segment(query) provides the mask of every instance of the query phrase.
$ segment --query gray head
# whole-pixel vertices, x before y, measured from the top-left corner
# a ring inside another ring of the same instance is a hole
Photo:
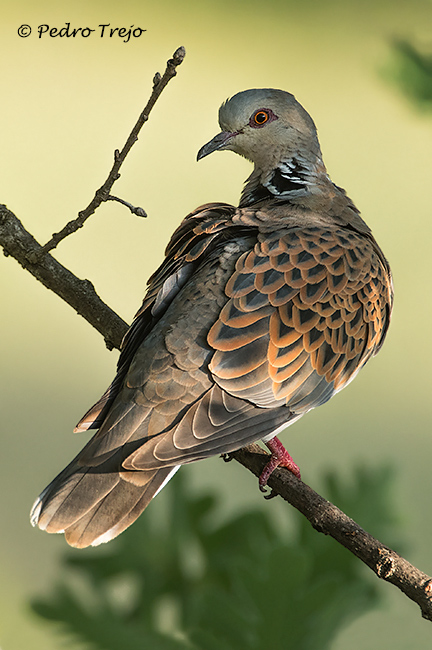
[[[255,163],[256,167],[263,169],[274,167],[285,158],[294,156],[300,152],[303,157],[311,161],[322,158],[315,125],[312,119],[302,106],[298,103],[293,95],[285,91],[273,89],[251,89],[236,94],[221,106],[219,112],[219,121],[222,131],[199,150],[198,160],[217,150],[231,150],[245,157]]]

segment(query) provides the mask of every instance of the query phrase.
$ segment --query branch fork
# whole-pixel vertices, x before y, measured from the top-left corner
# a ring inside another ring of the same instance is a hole
[[[103,202],[110,200],[118,201],[130,209],[132,213],[141,217],[147,216],[143,208],[135,207],[129,203],[110,194],[113,185],[120,177],[119,171],[127,155],[137,140],[144,123],[148,121],[150,113],[165,87],[177,73],[176,68],[183,62],[185,55],[185,47],[180,47],[174,53],[172,58],[167,61],[166,69],[163,75],[156,73],[153,79],[153,86],[151,95],[121,150],[115,149],[114,154],[114,162],[106,180],[96,192],[93,198],[85,209],[80,211],[77,218],[69,222],[44,245],[40,249],[37,253],[39,262],[45,254],[57,247],[60,242],[83,226],[85,222]]]

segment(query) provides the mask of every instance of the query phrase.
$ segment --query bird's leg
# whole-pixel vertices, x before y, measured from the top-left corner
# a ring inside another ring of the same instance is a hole
[[[275,469],[280,466],[285,467],[295,475],[299,479],[301,479],[300,471],[299,468],[278,438],[274,437],[269,441],[265,443],[271,453],[270,461],[267,463],[259,478],[259,486],[261,491],[265,491],[264,488],[270,476]]]

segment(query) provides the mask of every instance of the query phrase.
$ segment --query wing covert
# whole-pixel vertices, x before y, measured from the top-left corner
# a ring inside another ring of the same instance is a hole
[[[225,289],[229,299],[209,333],[208,342],[216,350],[209,367],[216,382],[229,393],[263,407],[273,407],[286,404],[298,414],[321,404],[348,383],[381,345],[387,329],[392,297],[391,280],[386,262],[373,240],[342,228],[332,230],[311,227],[302,229],[260,235],[254,249],[242,255]]]

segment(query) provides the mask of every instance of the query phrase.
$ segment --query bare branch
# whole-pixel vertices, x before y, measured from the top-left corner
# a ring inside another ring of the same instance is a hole
[[[133,145],[138,139],[139,132],[144,124],[148,119],[149,115],[157,100],[168,83],[177,73],[176,68],[183,62],[185,55],[185,51],[184,47],[180,47],[175,52],[172,59],[168,59],[166,69],[162,77],[158,73],[154,76],[152,93],[145,107],[141,113],[135,125],[132,129],[122,150],[120,151],[116,150],[114,156],[114,163],[105,182],[95,193],[94,197],[89,204],[84,210],[80,211],[77,218],[67,223],[58,233],[54,233],[51,239],[42,247],[38,253],[39,259],[45,254],[56,247],[65,237],[77,231],[104,201],[111,200],[110,192],[115,182],[120,176],[120,169],[126,157]],[[138,216],[146,216],[142,213]]]
[[[74,308],[76,312],[82,316],[98,331],[102,334],[109,349],[119,348],[128,326],[113,310],[100,299],[90,281],[79,279],[50,255],[40,256],[41,246],[25,228],[16,216],[4,205],[0,205],[0,242],[6,256],[11,255],[28,271],[48,288],[53,291]]]
[[[111,195],[109,195],[106,200],[115,201],[116,201],[128,207],[132,214],[134,214],[141,217],[147,217],[147,215],[143,208],[134,206],[129,202],[125,200],[115,196]]]
[[[394,551],[384,545],[365,531],[355,522],[334,505],[322,497],[286,469],[279,468],[272,473],[267,483],[272,490],[270,497],[279,495],[303,514],[316,530],[332,537],[360,559],[380,578],[396,586],[409,598],[419,605],[423,618],[432,621],[432,578],[419,570]],[[254,444],[228,455],[259,477],[268,461],[268,454],[258,445]]]

